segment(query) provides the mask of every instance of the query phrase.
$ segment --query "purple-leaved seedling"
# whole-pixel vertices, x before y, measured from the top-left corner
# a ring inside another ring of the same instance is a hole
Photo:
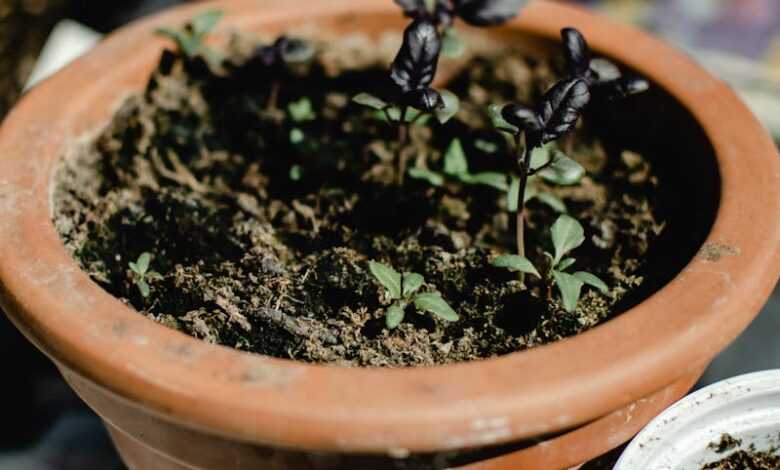
[[[396,125],[398,136],[395,154],[396,182],[399,186],[403,186],[406,169],[406,158],[404,151],[408,144],[409,136],[409,126],[413,125],[425,115],[434,114],[440,123],[446,123],[458,112],[459,100],[454,94],[448,91],[439,91],[431,87],[437,70],[442,44],[440,34],[434,22],[430,18],[422,17],[414,20],[405,30],[402,44],[390,68],[390,84],[384,92],[384,98],[366,93],[360,93],[353,98],[354,102],[383,112],[388,122]]]
[[[500,25],[514,18],[528,1],[526,0],[394,0],[402,9],[405,15],[411,18],[427,17],[431,19],[439,29],[442,36],[443,46],[442,54],[453,58],[461,55],[465,49],[465,45],[455,31],[454,26],[455,20],[459,18],[469,25],[483,27]]]
[[[571,78],[558,81],[544,96],[536,109],[515,103],[491,107],[491,114],[498,130],[513,135],[518,178],[514,189],[510,191],[516,208],[516,234],[517,256],[525,257],[525,240],[524,236],[526,196],[527,183],[530,176],[545,170],[559,171],[564,174],[578,165],[561,152],[557,152],[539,166],[532,166],[532,154],[534,150],[561,137],[574,129],[582,112],[590,100],[589,86],[582,78]]]
[[[289,67],[295,65],[309,62],[314,56],[316,51],[312,44],[299,38],[292,38],[282,35],[271,43],[257,47],[251,56],[246,66],[257,70],[258,74],[270,82],[270,89],[266,105],[266,110],[272,112],[276,110],[281,86],[285,79],[289,79]]]
[[[564,54],[570,76],[583,79],[588,85],[594,99],[612,101],[645,92],[650,88],[649,83],[645,79],[623,73],[617,65],[607,59],[600,57],[594,57],[584,36],[577,29],[569,27],[562,29],[561,34],[563,42]]]
[[[459,99],[447,90],[439,91],[431,87],[434,80],[441,54],[462,49],[462,44],[451,29],[455,18],[461,18],[464,22],[476,26],[491,26],[501,24],[515,17],[527,0],[394,0],[413,21],[404,32],[403,43],[391,66],[390,77],[392,85],[381,97],[366,93],[360,93],[353,98],[354,102],[383,112],[387,121],[395,125],[398,132],[398,140],[395,151],[396,184],[403,185],[406,171],[406,158],[404,151],[408,145],[409,127],[419,121],[423,116],[433,114],[443,124],[450,120],[459,110]]]

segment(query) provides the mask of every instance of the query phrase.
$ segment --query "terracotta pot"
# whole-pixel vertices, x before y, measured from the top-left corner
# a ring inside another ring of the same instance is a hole
[[[141,90],[165,43],[152,37],[154,27],[182,23],[198,10],[215,6],[201,3],[151,17],[117,32],[91,53],[27,94],[0,129],[0,277],[2,306],[19,329],[55,362],[75,390],[103,417],[130,469],[377,468],[401,464],[425,468],[472,464],[470,468],[557,469],[577,465],[626,441],[657,413],[686,392],[709,361],[745,328],[766,300],[780,273],[780,160],[768,135],[729,89],[683,55],[637,31],[556,3],[533,2],[517,21],[495,33],[518,42],[551,42],[565,24],[581,28],[596,48],[649,77],[670,96],[669,105],[688,117],[672,140],[686,149],[679,167],[695,161],[702,171],[690,175],[689,194],[677,201],[707,243],[659,291],[615,319],[584,334],[532,350],[474,363],[429,368],[380,370],[305,365],[210,345],[147,320],[99,288],[67,254],[51,222],[50,181],[59,157],[84,134],[104,126],[123,96]],[[392,2],[371,0],[236,0],[218,5],[227,13],[221,29],[275,32],[310,21],[337,32],[399,30],[404,22]],[[717,211],[698,219],[697,194]],[[658,257],[664,262],[683,256],[672,247]],[[667,143],[669,135],[646,139]],[[646,122],[665,124],[664,115]],[[702,189],[709,185],[717,189],[713,196]]]

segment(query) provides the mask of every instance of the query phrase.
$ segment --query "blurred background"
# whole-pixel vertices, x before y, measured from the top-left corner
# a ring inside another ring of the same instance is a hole
[[[650,31],[684,50],[736,90],[760,118],[776,139],[780,142],[780,0],[570,0],[577,4]],[[0,427],[0,470],[118,470],[123,469],[98,419],[64,383],[53,366],[18,333],[4,316],[0,314],[0,355],[10,367],[0,388],[0,415],[7,425]],[[134,19],[183,1],[175,0],[0,0],[0,120],[4,117],[25,89],[96,44],[102,36]],[[780,290],[775,294],[759,317],[740,339],[714,361],[697,387],[743,373],[780,367]],[[617,452],[586,468],[609,468]]]

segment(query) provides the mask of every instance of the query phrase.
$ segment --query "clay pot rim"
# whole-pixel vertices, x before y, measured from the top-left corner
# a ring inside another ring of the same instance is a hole
[[[121,29],[89,54],[27,94],[0,128],[0,302],[15,324],[51,358],[117,394],[174,421],[240,440],[278,446],[341,452],[423,452],[503,443],[575,427],[635,401],[703,365],[743,330],[764,303],[780,273],[780,159],[770,137],[730,89],[680,53],[634,29],[599,18],[577,8],[541,1],[533,2],[510,27],[552,39],[563,26],[574,25],[587,34],[594,48],[636,69],[677,98],[701,124],[716,151],[723,193],[715,224],[708,238],[709,254],[696,257],[672,282],[641,304],[609,322],[583,334],[549,345],[480,362],[426,368],[385,370],[308,365],[239,352],[229,348],[210,345],[150,321],[97,287],[68,255],[51,222],[50,182],[57,158],[81,134],[95,128],[111,114],[107,104],[129,90],[138,90],[166,42],[152,38],[151,31],[161,25],[179,24],[196,11],[218,7],[226,12],[224,23],[240,29],[298,18],[301,2],[271,0],[261,12],[253,0],[182,6]],[[331,0],[305,3],[308,18],[341,17],[340,24],[350,26],[349,14],[398,14],[393,3],[370,0]],[[96,76],[88,88],[77,86]]]

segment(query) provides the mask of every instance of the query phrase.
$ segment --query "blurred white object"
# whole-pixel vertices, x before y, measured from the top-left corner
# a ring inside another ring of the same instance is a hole
[[[780,370],[770,370],[745,375],[725,380],[704,388],[682,399],[658,416],[645,427],[624,451],[614,470],[699,470],[705,464],[726,458],[731,452],[719,454],[711,445],[719,442],[725,433],[741,441],[741,449],[749,449],[752,444],[759,451],[773,451],[780,431]]]
[[[91,29],[75,21],[66,19],[61,21],[57,24],[48,38],[24,89],[25,92],[37,83],[53,74],[66,65],[88,51],[98,43],[102,36]]]

